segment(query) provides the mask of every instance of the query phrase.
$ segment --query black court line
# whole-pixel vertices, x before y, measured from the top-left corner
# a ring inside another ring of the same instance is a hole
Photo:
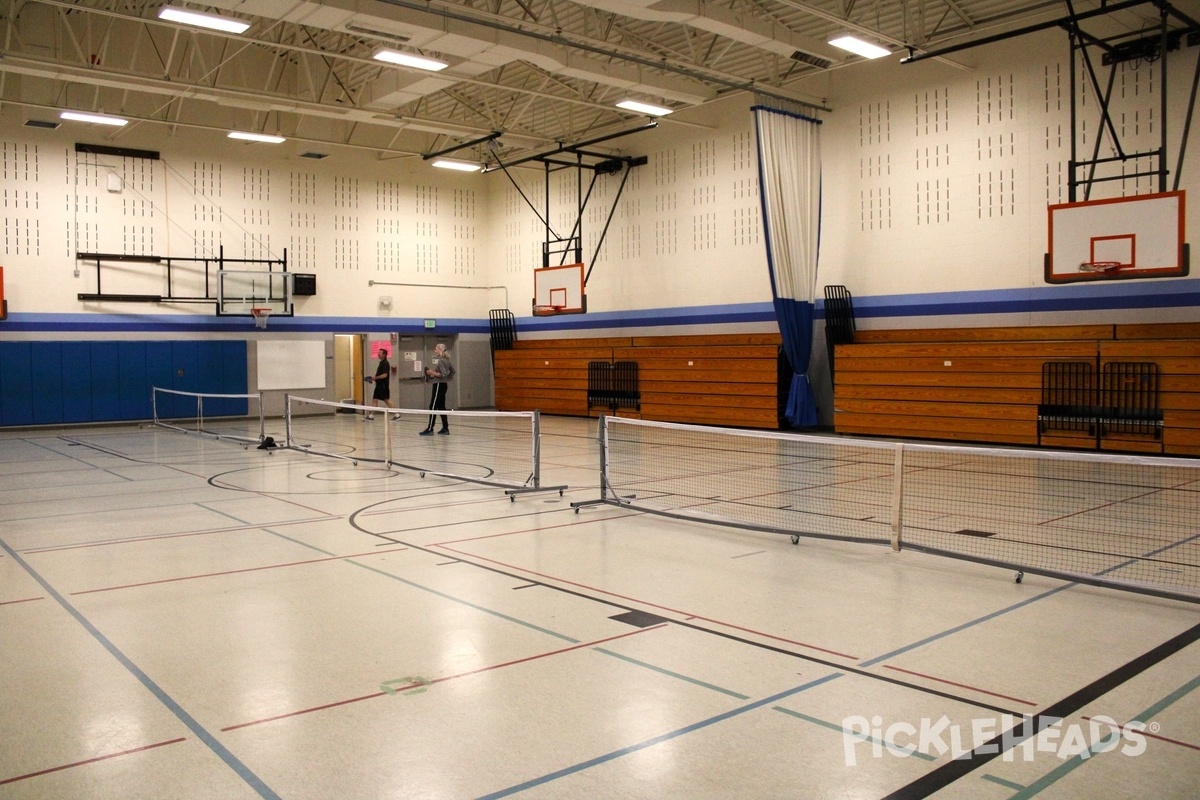
[[[1039,714],[1025,719],[1011,730],[995,737],[960,758],[948,762],[901,788],[885,796],[882,800],[920,800],[940,791],[1045,729],[1054,725],[1078,711],[1085,705],[1103,696],[1200,639],[1200,623],[1187,630],[1048,707]]]

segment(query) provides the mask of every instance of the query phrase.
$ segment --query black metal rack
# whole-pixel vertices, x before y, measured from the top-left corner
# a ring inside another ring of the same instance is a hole
[[[618,409],[625,408],[640,410],[640,392],[638,374],[638,363],[631,361],[589,361],[588,366],[588,377],[587,400],[589,409],[595,407],[606,408],[615,413]]]

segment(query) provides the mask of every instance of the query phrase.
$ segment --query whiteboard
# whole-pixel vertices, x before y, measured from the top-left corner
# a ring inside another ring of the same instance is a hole
[[[259,340],[256,347],[257,391],[315,388],[325,389],[326,385],[326,342],[322,340]]]

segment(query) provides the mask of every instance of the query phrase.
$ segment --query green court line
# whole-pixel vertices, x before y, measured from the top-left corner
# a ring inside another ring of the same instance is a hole
[[[1020,784],[989,774],[983,774],[981,777],[982,779],[1017,791],[1024,790],[1026,787]]]
[[[1089,748],[1087,760],[1082,754],[1074,756],[1066,762],[1040,778],[1012,796],[1009,800],[1027,800],[1065,777],[1088,760],[1105,751],[1095,751]],[[1200,686],[1200,676],[1197,676],[1152,705],[1140,714],[1136,715],[1133,720],[1144,721],[1162,711]]]
[[[823,720],[780,706],[773,706],[772,709],[845,735],[845,730],[842,725]],[[930,762],[936,761],[936,757],[914,749],[911,755]],[[873,737],[867,737],[861,741],[868,741],[874,744],[880,744],[886,747],[894,747],[898,749],[900,747],[885,741],[877,740]]]
[[[742,700],[750,700],[749,696],[671,671],[661,667],[629,657],[601,647],[597,647],[593,650],[664,675],[671,677]]]

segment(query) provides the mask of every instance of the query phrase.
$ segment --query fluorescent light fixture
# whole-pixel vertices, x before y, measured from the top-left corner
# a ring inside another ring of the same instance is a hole
[[[467,172],[473,172],[481,170],[481,165],[476,163],[446,159],[437,159],[432,162],[432,166],[440,168],[448,169]]]
[[[64,111],[60,113],[60,118],[64,120],[107,125],[118,127],[126,125],[128,120],[122,118],[98,114],[68,111]]]
[[[381,49],[374,54],[374,59],[397,65],[410,67],[430,71],[439,71],[446,68],[448,64],[438,60],[389,49]]]
[[[250,23],[237,19],[193,11],[165,5],[158,13],[158,17],[163,20],[237,34],[243,33],[250,27]]]
[[[275,144],[283,143],[286,139],[281,136],[249,132],[234,131],[227,134],[228,138],[257,142]]]
[[[663,107],[632,100],[624,100],[616,104],[619,108],[656,117],[664,116],[672,113],[673,109]]]
[[[849,34],[839,34],[829,39],[828,44],[868,59],[873,59],[891,55],[891,51],[878,45],[870,43]]]

